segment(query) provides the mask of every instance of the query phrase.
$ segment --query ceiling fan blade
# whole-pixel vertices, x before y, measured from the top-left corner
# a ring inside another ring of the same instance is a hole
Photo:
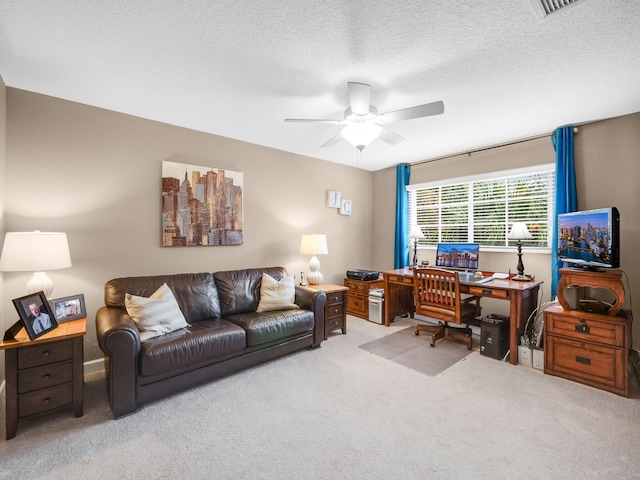
[[[348,89],[351,111],[357,115],[365,115],[369,113],[370,105],[370,85],[356,82],[348,82]]]
[[[319,123],[332,124],[339,125],[343,124],[343,120],[336,120],[316,119],[287,119],[283,120],[286,122],[307,123]]]
[[[431,103],[412,107],[385,113],[381,117],[384,123],[391,123],[406,120],[442,114],[444,111],[444,103],[441,101]]]
[[[380,133],[379,138],[389,144],[394,145],[404,140],[404,137],[383,127],[380,127]]]
[[[321,148],[329,147],[334,145],[336,144],[343,139],[343,138],[340,132],[339,134],[338,134],[326,142],[322,145],[321,144]]]

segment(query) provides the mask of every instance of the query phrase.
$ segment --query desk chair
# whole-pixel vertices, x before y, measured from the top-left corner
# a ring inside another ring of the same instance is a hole
[[[416,268],[414,272],[414,293],[416,313],[440,320],[439,325],[431,325],[417,324],[415,334],[419,336],[420,330],[432,334],[430,346],[434,347],[436,341],[447,336],[455,340],[461,341],[466,344],[468,349],[472,350],[472,331],[468,324],[476,323],[474,319],[480,315],[481,308],[479,302],[481,297],[473,296],[461,298],[458,272],[426,268]],[[464,324],[464,327],[453,327],[450,323],[460,325]]]

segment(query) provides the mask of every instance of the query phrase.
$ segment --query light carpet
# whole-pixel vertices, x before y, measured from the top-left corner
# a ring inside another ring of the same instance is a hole
[[[333,333],[317,350],[304,350],[147,405],[134,414],[114,421],[107,406],[104,378],[96,374],[85,385],[85,416],[75,419],[69,409],[19,424],[17,437],[9,441],[0,440],[0,479],[347,479],[352,480],[401,479],[632,479],[640,475],[640,456],[637,451],[640,404],[637,393],[630,399],[548,375],[528,367],[515,366],[473,353],[435,377],[426,376],[357,347],[411,325],[407,318],[386,327],[348,316],[348,334]]]
[[[463,360],[474,350],[480,348],[478,335],[473,335],[473,347],[471,351],[462,343],[446,339],[438,340],[435,347],[430,346],[431,335],[421,332],[420,335],[415,335],[415,327],[411,326],[359,346],[364,350],[428,376],[436,376],[459,361]]]

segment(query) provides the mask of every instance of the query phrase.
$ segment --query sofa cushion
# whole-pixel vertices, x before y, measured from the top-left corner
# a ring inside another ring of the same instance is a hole
[[[218,319],[194,323],[186,328],[150,340],[142,344],[139,357],[139,371],[141,376],[148,376],[160,374],[199,364],[243,350],[246,346],[246,332],[240,327],[227,321]]]
[[[249,269],[217,272],[213,274],[218,291],[222,315],[224,317],[231,315],[249,312],[255,312],[259,303],[261,282],[263,273],[267,273],[276,280],[282,279],[288,272],[282,267],[268,267],[264,268]]]
[[[105,284],[105,306],[125,309],[124,297],[126,293],[139,296],[148,297],[165,282],[170,287],[187,321],[192,323],[221,317],[220,305],[214,279],[212,273],[189,273],[167,275],[128,277],[112,279]]]
[[[299,307],[295,303],[295,281],[293,275],[286,275],[280,281],[263,272],[260,290],[260,301],[256,311],[259,312],[264,312],[278,310],[285,310]]]
[[[140,333],[140,341],[144,342],[152,338],[169,333],[187,326],[187,323],[170,288],[165,283],[153,293],[148,298],[129,294],[125,294],[125,305],[128,313],[135,322]]]
[[[240,326],[246,331],[247,339],[247,346],[254,346],[274,341],[291,336],[313,331],[315,323],[313,312],[305,310],[296,309],[288,310],[259,313],[254,312],[234,315],[227,317],[226,319]]]

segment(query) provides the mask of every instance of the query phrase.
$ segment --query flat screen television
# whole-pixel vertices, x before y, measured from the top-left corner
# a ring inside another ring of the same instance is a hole
[[[447,268],[469,270],[477,270],[479,258],[479,244],[475,243],[439,243],[437,247],[436,256],[436,266]]]
[[[570,267],[587,269],[614,268],[619,268],[620,243],[619,232],[620,216],[618,210],[614,207],[558,214],[558,258]]]

